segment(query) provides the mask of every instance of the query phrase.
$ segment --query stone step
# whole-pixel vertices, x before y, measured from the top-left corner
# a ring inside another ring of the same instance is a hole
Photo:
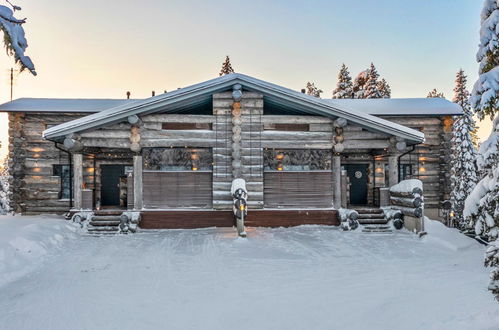
[[[111,220],[113,221],[107,220],[91,220],[90,223],[90,225],[95,226],[119,226],[119,225],[121,221],[119,220]]]
[[[370,213],[366,213],[362,214],[359,214],[358,219],[384,219],[384,214]]]

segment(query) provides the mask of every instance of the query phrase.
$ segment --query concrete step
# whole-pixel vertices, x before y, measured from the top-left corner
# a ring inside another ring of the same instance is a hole
[[[382,210],[378,208],[363,208],[361,209],[354,209],[360,214],[383,214],[383,210]]]
[[[88,226],[87,229],[88,232],[112,232],[117,233],[119,230],[118,226]]]
[[[366,213],[362,214],[359,214],[358,219],[384,219],[384,215],[383,213],[379,214],[375,213]]]
[[[375,233],[392,233],[393,231],[390,226],[386,225],[367,225],[362,227],[362,232]]]

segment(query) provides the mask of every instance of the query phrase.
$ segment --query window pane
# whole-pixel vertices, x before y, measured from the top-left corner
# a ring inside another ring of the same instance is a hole
[[[71,183],[70,170],[70,166],[66,164],[62,164],[64,165],[53,165],[53,175],[55,176],[59,176],[61,179],[61,185],[59,194],[59,198],[62,199],[69,199],[70,197],[70,188]]]
[[[211,148],[143,148],[144,170],[169,171],[185,171],[208,170],[212,170],[212,163],[213,161]]]
[[[315,149],[280,149],[282,150],[274,149],[264,150],[264,170],[291,171],[303,171],[326,170],[331,170],[331,164],[332,150]]]

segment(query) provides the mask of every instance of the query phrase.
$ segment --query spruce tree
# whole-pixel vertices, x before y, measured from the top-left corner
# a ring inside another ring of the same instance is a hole
[[[377,85],[378,87],[379,92],[380,91],[382,99],[383,98],[391,98],[391,89],[389,85],[383,77],[378,83]]]
[[[310,95],[320,98],[320,94],[324,92],[323,91],[315,86],[315,84],[310,82],[307,82],[306,88],[306,92],[309,96]]]
[[[455,94],[453,101],[461,106],[463,110],[463,116],[456,116],[453,126],[453,136],[451,140],[452,151],[451,156],[451,198],[452,208],[451,217],[454,224],[461,229],[466,229],[466,222],[463,216],[464,204],[466,199],[474,188],[478,180],[477,176],[476,159],[476,151],[472,141],[471,133],[475,128],[475,124],[469,101],[469,93],[466,89],[466,84],[467,80],[463,70],[459,70],[456,76],[456,85],[454,89]]]
[[[445,98],[444,94],[441,92],[439,92],[435,89],[432,90],[428,93],[427,98]]]
[[[362,99],[365,98],[365,93],[366,83],[368,79],[370,69],[366,69],[358,74],[357,76],[354,80],[353,86],[354,98],[358,99]]]
[[[479,63],[479,77],[474,86],[471,99],[471,103],[480,121],[487,116],[492,120],[498,112],[499,106],[499,8],[499,1],[495,0],[485,0],[483,9],[481,13],[481,19],[480,40],[479,49],[477,53],[477,60]]]
[[[474,227],[475,233],[486,238],[490,245],[486,252],[484,266],[492,268],[488,288],[498,301],[499,299],[499,174],[499,116],[493,120],[492,131],[488,139],[481,144],[477,161],[479,169],[484,176],[477,185],[465,202],[464,217],[470,221],[469,225]],[[488,116],[492,119],[499,111],[499,14],[499,2],[495,0],[485,0],[481,16],[480,43],[477,58],[479,65],[479,77],[474,86],[470,102],[480,120]]]
[[[378,81],[379,75],[373,63],[371,63],[367,81],[366,82],[365,93],[364,98],[368,99],[377,98],[382,98],[382,95],[378,88]]]
[[[231,64],[229,56],[227,55],[225,60],[222,65],[221,72],[220,70],[219,76],[230,74],[235,72]]]
[[[344,64],[343,64],[338,75],[338,80],[337,85],[333,92],[332,99],[338,99],[353,98],[353,86],[352,79],[348,70],[348,67]]]
[[[0,214],[5,214],[9,212],[9,198],[8,194],[9,190],[9,179],[7,167],[7,161],[5,161],[3,165],[4,166],[0,165]]]

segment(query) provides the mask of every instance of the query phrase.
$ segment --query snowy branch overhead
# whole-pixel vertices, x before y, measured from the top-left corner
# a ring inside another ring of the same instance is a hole
[[[0,28],[4,33],[4,42],[8,56],[14,56],[15,62],[20,65],[21,71],[27,69],[34,75],[36,74],[34,65],[29,56],[23,55],[28,46],[24,30],[22,26],[26,21],[26,19],[22,19],[20,20],[15,18],[13,10],[0,4]],[[19,10],[21,7],[13,6],[14,10]]]

